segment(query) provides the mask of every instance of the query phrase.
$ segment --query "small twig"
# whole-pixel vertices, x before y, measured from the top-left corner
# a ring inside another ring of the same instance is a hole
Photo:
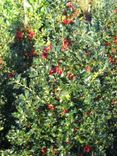
[[[34,90],[33,90],[28,87],[17,81],[13,82],[17,84],[18,84],[18,85],[23,87],[28,90],[33,94],[36,95],[37,98],[40,99],[39,97]]]
[[[21,83],[17,81],[13,82],[19,85],[32,92],[34,92],[34,91]]]

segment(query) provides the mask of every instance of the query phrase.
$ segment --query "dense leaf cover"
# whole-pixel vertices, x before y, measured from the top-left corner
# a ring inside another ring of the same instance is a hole
[[[4,156],[40,156],[44,155],[51,156],[57,155],[58,156],[117,156],[116,142],[117,136],[117,114],[117,72],[116,68],[117,62],[117,11],[116,0],[103,1],[101,7],[92,6],[91,11],[87,13],[80,7],[80,3],[63,0],[43,0],[39,1],[29,0],[27,4],[27,10],[28,24],[24,26],[24,17],[23,4],[21,0],[15,1],[7,0],[0,2],[0,30],[1,34],[0,39],[0,48],[1,52],[0,57],[0,154]]]

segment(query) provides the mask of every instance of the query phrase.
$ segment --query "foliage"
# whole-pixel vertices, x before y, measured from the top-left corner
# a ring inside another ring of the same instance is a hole
[[[53,1],[49,0],[37,1],[30,0],[27,7],[27,13],[25,14],[28,18],[28,25],[24,25],[24,14],[23,10],[19,15],[19,8],[23,9],[23,5],[22,1],[12,2],[7,0],[2,2],[0,7],[4,8],[7,3],[7,9],[3,9],[7,16],[8,24],[4,22],[5,17],[1,17],[1,23],[4,23],[4,27],[6,29],[1,28],[1,33],[6,35],[2,41],[3,36],[0,37],[3,52],[1,60],[4,58],[5,64],[1,63],[2,67],[0,73],[0,98],[1,96],[0,103],[0,116],[1,117],[0,127],[2,142],[7,141],[8,147],[5,149],[4,145],[0,152],[3,155],[15,155],[30,156],[34,155],[38,156],[45,155],[52,156],[50,155],[67,156],[69,155],[104,156],[108,155],[107,152],[112,156],[116,155],[116,128],[117,130],[116,121],[117,102],[116,95],[116,68],[117,60],[116,56],[117,48],[117,27],[116,23],[117,19],[117,13],[114,1],[105,2],[103,7],[97,10],[94,6],[91,11],[91,22],[86,20],[84,16],[83,11],[78,3],[72,3],[64,0],[60,1],[57,0]],[[15,8],[12,13],[11,8]],[[15,14],[15,9],[18,12]]]

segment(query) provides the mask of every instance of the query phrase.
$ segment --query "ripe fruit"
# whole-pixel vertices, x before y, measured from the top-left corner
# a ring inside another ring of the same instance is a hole
[[[105,42],[105,45],[106,47],[111,46],[111,43],[107,42]]]
[[[14,77],[16,73],[14,72],[10,73],[8,73],[8,78],[13,78]]]
[[[114,13],[117,13],[117,9],[116,10],[115,8]]]
[[[31,41],[35,36],[36,35],[35,32],[31,31],[29,31],[28,36],[28,37]]]
[[[16,34],[16,39],[21,41],[22,39],[23,41],[24,36],[24,32],[20,31],[17,31]]]
[[[74,21],[70,19],[64,19],[63,22],[63,24],[68,25],[73,23]]]
[[[93,149],[88,145],[87,144],[84,148],[84,151],[88,153]]]
[[[72,80],[76,78],[77,77],[73,74],[71,73],[67,73],[69,74],[67,75],[69,80]]]
[[[46,52],[44,52],[41,54],[43,59],[47,59],[48,57],[48,53]]]
[[[49,75],[52,75],[56,73],[57,74],[61,75],[63,72],[63,71],[59,66],[55,66],[55,67],[50,69]]]
[[[69,113],[69,110],[68,109],[64,109],[63,112],[64,114]]]
[[[52,49],[52,44],[49,45],[42,50],[45,52],[50,52]]]
[[[59,66],[56,66],[55,69],[56,73],[60,75],[61,75],[63,71],[62,70]]]
[[[67,7],[72,10],[76,10],[75,9],[74,5],[70,2],[69,1],[66,5],[66,7]]]
[[[71,41],[70,40],[66,38],[67,39],[64,39],[62,47],[61,51],[62,50],[63,51],[67,50],[70,46],[71,45]]]
[[[38,56],[37,52],[33,49],[31,53],[31,54],[33,57],[37,57]]]
[[[51,104],[48,104],[47,108],[50,110],[55,110],[55,106]]]
[[[88,66],[84,69],[89,73],[91,72],[91,68],[92,67]]]
[[[45,155],[47,152],[47,148],[45,147],[44,146],[41,150],[42,155]]]

